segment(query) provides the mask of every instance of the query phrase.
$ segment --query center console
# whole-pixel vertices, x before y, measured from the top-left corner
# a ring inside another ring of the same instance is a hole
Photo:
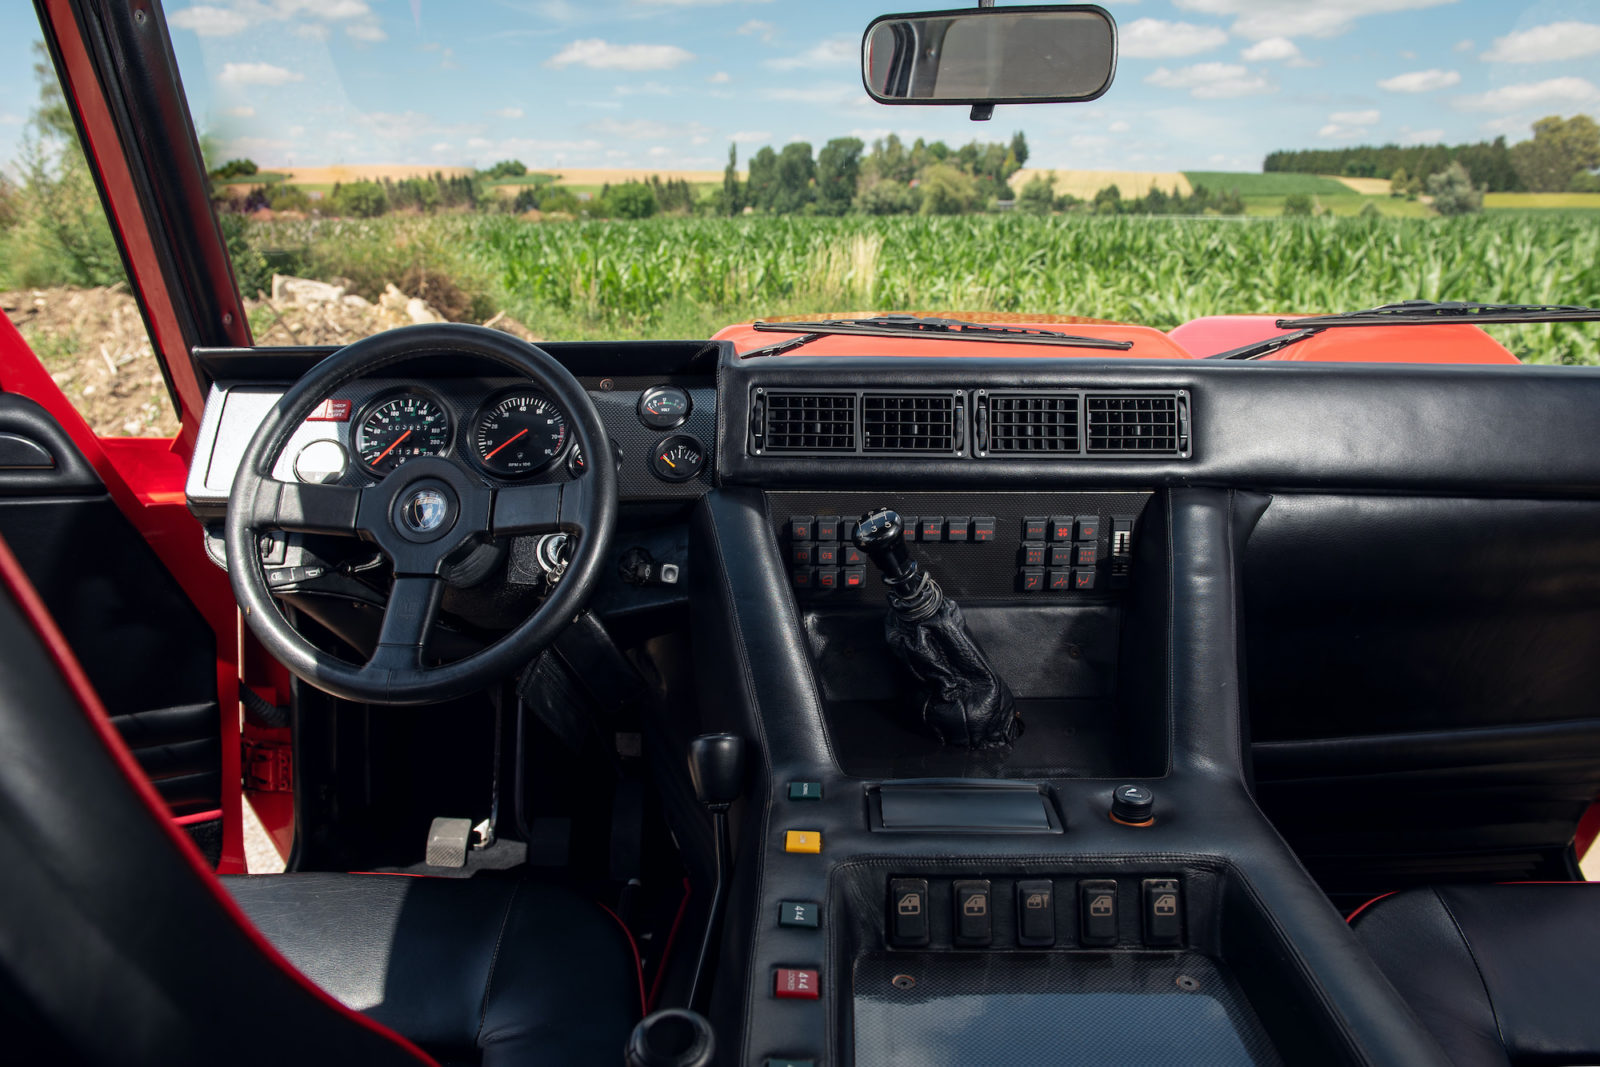
[[[1439,1055],[1256,806],[1243,768],[1238,650],[1238,550],[1266,499],[1218,489],[1110,490],[1090,493],[770,491],[727,485],[703,498],[692,519],[690,569],[697,675],[710,726],[750,737],[753,789],[735,809],[736,857],[711,1009],[724,1063],[762,1065],[1099,1063],[1439,1063]],[[910,681],[883,647],[884,590],[870,568],[856,581],[817,582],[818,568],[852,569],[844,523],[881,504],[919,518],[910,550],[960,603],[971,633],[1014,691],[1026,727],[1013,746],[966,751],[923,736],[904,707]],[[1090,571],[1093,588],[1031,586],[1026,571]]]

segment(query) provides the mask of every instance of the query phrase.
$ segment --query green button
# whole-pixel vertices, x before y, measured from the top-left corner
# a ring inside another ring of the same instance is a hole
[[[790,800],[818,800],[822,798],[822,784],[818,782],[797,782],[788,783],[788,796]]]
[[[780,926],[817,928],[819,924],[819,909],[816,903],[792,901],[783,901],[780,905]]]

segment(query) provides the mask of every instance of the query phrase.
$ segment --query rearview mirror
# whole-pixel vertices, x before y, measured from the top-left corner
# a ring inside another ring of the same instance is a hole
[[[862,43],[863,82],[871,98],[884,104],[1004,104],[1095,100],[1111,86],[1116,64],[1116,24],[1108,12],[1095,5],[988,8],[880,16],[868,26]]]

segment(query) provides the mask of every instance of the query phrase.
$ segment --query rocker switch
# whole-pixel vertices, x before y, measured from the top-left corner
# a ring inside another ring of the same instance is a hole
[[[898,878],[889,880],[888,910],[890,925],[890,942],[897,947],[920,947],[929,944],[929,927],[927,911],[928,895],[928,883],[926,879]]]
[[[955,944],[962,946],[987,946],[992,942],[991,901],[991,888],[989,880],[958,880],[953,883],[955,915]]]
[[[1087,880],[1078,882],[1080,912],[1081,940],[1085,946],[1103,946],[1116,945],[1118,938],[1117,895],[1117,883],[1113,880]]]

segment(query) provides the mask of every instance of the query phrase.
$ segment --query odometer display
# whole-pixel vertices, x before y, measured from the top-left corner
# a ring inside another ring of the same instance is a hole
[[[487,470],[498,475],[515,477],[542,470],[551,465],[565,450],[568,440],[568,430],[563,413],[547,398],[535,392],[519,392],[506,395],[480,410],[474,421],[472,439],[478,460]]]
[[[408,460],[421,456],[438,456],[448,450],[451,434],[449,416],[435,400],[417,393],[408,393],[381,401],[364,415],[357,428],[355,439],[356,452],[363,466],[370,472],[381,475],[387,474]]]

